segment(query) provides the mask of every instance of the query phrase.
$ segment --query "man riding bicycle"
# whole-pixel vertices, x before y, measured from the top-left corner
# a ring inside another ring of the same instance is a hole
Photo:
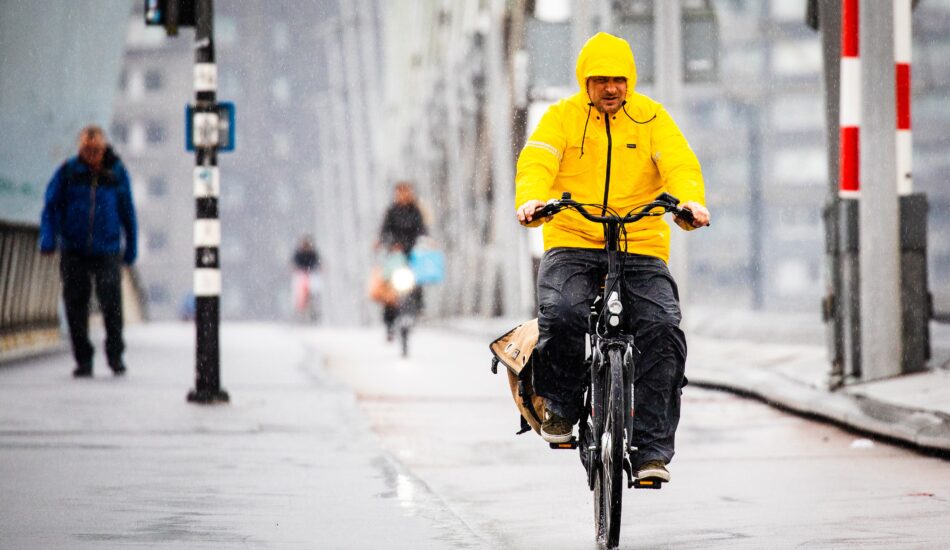
[[[535,226],[546,221],[533,216],[548,200],[569,192],[577,202],[625,213],[666,191],[682,200],[680,206],[693,212],[693,223],[677,218],[676,223],[686,231],[709,224],[709,213],[704,204],[704,184],[698,160],[671,117],[660,104],[635,91],[636,72],[633,54],[626,40],[600,32],[585,43],[575,64],[579,92],[549,107],[519,156],[516,179],[517,216],[522,225]],[[677,288],[667,267],[671,229],[661,217],[650,217],[629,226],[620,244],[625,251],[624,298],[634,312],[629,332],[634,335],[640,355],[636,364],[637,391],[632,444],[639,448],[632,461],[639,478],[670,479],[666,466],[674,454],[674,437],[680,414],[680,391],[685,382],[686,341],[679,325],[681,318]],[[587,376],[585,369],[585,334],[590,308],[608,264],[602,228],[583,219],[577,211],[566,210],[543,225],[545,252],[538,272],[539,334],[533,377],[534,391],[545,399],[546,410],[540,434],[552,444],[570,441],[573,429],[582,412]]]

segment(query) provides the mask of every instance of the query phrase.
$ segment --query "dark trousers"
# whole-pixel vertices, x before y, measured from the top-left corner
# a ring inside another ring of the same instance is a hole
[[[640,449],[633,459],[635,467],[649,460],[670,461],[674,453],[674,438],[679,419],[681,389],[685,382],[686,341],[679,325],[681,318],[677,288],[665,263],[658,258],[625,253],[623,300],[628,333],[634,335],[637,352],[635,356],[635,410],[633,444]],[[538,277],[539,327],[538,360],[534,362],[533,381],[535,390],[555,413],[567,418],[578,418],[583,410],[583,394],[590,380],[585,368],[585,336],[590,309],[607,269],[607,252],[599,249],[557,248],[547,251],[541,261]]]
[[[394,305],[385,305],[383,309],[383,320],[388,330],[392,330],[394,323],[400,312],[404,312],[416,315],[422,310],[423,304],[423,295],[421,286],[416,286],[409,294],[402,298],[398,304]]]
[[[89,256],[68,252],[62,252],[60,268],[63,285],[63,296],[74,356],[77,363],[81,368],[91,367],[94,349],[88,338],[89,305],[93,283],[104,322],[106,333],[105,349],[109,366],[117,366],[121,364],[124,345],[122,334],[123,322],[122,317],[121,280],[118,256]]]

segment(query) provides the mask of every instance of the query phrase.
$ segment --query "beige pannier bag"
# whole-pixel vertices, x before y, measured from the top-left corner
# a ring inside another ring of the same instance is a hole
[[[489,346],[494,357],[492,361],[492,371],[497,373],[497,366],[499,362],[505,365],[509,381],[510,391],[521,416],[521,429],[518,433],[523,433],[532,429],[540,435],[540,427],[544,414],[544,399],[534,394],[531,372],[532,370],[531,357],[539,338],[538,320],[535,318],[516,327],[495,340]]]

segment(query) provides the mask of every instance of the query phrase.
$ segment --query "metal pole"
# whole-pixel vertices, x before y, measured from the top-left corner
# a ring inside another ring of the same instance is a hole
[[[861,355],[860,272],[859,212],[858,203],[860,189],[859,158],[859,131],[861,123],[861,94],[860,25],[857,0],[842,0],[841,5],[839,136],[838,192],[839,198],[837,211],[841,284],[840,290],[842,350],[843,355],[841,384],[848,378],[859,379],[862,371]]]
[[[509,79],[505,38],[503,33],[506,4],[505,0],[493,0],[490,9],[492,25],[488,33],[486,46],[489,119],[491,142],[491,170],[493,231],[492,240],[491,279],[502,286],[500,294],[502,315],[513,317],[533,313],[532,290],[530,286],[530,255],[525,238],[513,214],[514,204],[514,161],[512,153],[512,110],[511,91],[508,87]],[[511,266],[510,243],[505,239],[510,235],[517,235],[517,245],[516,265]],[[494,300],[494,295],[483,295],[482,299]]]
[[[757,311],[763,309],[765,301],[764,296],[764,289],[763,264],[765,251],[764,240],[765,228],[762,185],[763,177],[763,133],[762,128],[765,123],[761,113],[761,107],[754,101],[741,106],[746,115],[745,118],[748,130],[749,188],[749,242],[751,302],[752,309]]]
[[[924,370],[930,357],[929,324],[932,313],[927,277],[926,245],[927,201],[924,193],[913,193],[912,170],[911,100],[912,8],[911,0],[894,0],[894,44],[896,91],[896,186],[900,202],[902,315],[903,325],[903,356],[901,372],[906,374]]]
[[[667,111],[672,115],[677,112],[680,105],[680,98],[682,79],[682,10],[681,0],[670,0],[654,2],[655,93],[656,99],[665,105]],[[684,305],[688,303],[688,248],[684,233],[675,227],[671,232],[671,252],[669,265],[672,274],[677,283],[679,291],[680,303]],[[683,326],[686,326],[687,309],[683,307]]]
[[[896,141],[894,135],[896,115],[893,33],[893,5],[889,2],[862,2],[860,17],[860,46],[864,63],[861,78],[862,100],[862,152],[860,164],[862,178],[862,194],[860,202],[860,274],[862,365],[863,380],[874,380],[899,374],[901,370],[902,340],[899,204],[895,181],[896,167]]]
[[[215,63],[213,37],[213,0],[196,0],[196,21],[194,83],[196,95],[194,127],[195,134],[203,133],[201,139],[195,139],[196,163],[194,174],[194,191],[196,202],[196,219],[194,229],[195,263],[194,283],[196,338],[196,386],[187,396],[188,401],[199,403],[228,402],[230,397],[220,386],[219,325],[221,280],[219,251],[221,234],[218,216],[218,201],[220,181],[217,165],[217,142],[218,116],[216,97],[217,72]]]
[[[826,294],[823,304],[824,321],[827,325],[827,339],[831,368],[828,381],[829,388],[835,389],[843,385],[845,377],[842,286],[841,239],[839,228],[840,215],[838,189],[840,112],[841,0],[821,0],[818,4],[818,18],[823,50],[825,91],[826,133],[828,156],[829,191],[825,202],[824,215],[826,243],[825,271],[826,275]]]

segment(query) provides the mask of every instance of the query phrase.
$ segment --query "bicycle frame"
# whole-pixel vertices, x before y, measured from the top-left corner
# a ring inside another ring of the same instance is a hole
[[[627,473],[627,487],[660,489],[661,480],[636,480],[629,455],[637,449],[631,445],[634,419],[635,371],[633,360],[634,336],[626,332],[628,315],[624,302],[624,272],[620,238],[625,224],[633,223],[647,216],[660,215],[671,212],[689,222],[693,221],[692,212],[678,207],[678,199],[664,192],[652,202],[623,216],[590,214],[582,205],[572,200],[569,193],[564,193],[561,199],[550,202],[534,214],[539,217],[550,217],[566,208],[573,208],[589,221],[603,224],[607,256],[607,268],[601,292],[592,303],[588,320],[589,363],[590,383],[586,399],[587,417],[580,420],[579,441],[574,440],[568,444],[551,444],[552,448],[579,448],[582,462],[587,470],[589,487],[595,494],[595,524],[598,540],[612,547],[619,542],[623,470]],[[656,208],[662,208],[663,212],[655,213]]]
[[[591,353],[590,362],[590,376],[588,417],[589,441],[585,442],[581,433],[582,451],[587,453],[587,464],[595,467],[588,467],[588,481],[590,489],[594,488],[593,472],[601,460],[601,447],[606,405],[606,393],[609,377],[609,358],[611,349],[616,349],[623,360],[623,372],[625,409],[630,411],[626,418],[624,443],[625,471],[632,473],[626,453],[637,450],[628,444],[633,427],[634,395],[633,351],[634,347],[634,336],[626,333],[628,310],[624,303],[624,283],[619,239],[621,223],[617,220],[610,220],[605,223],[605,231],[608,266],[602,285],[601,293],[592,304],[588,324],[588,336]],[[610,307],[615,303],[620,303],[620,311],[615,313]],[[605,327],[603,333],[597,329],[601,324]],[[581,430],[585,427],[584,419],[581,420]],[[602,323],[603,315],[607,315],[607,321]]]

